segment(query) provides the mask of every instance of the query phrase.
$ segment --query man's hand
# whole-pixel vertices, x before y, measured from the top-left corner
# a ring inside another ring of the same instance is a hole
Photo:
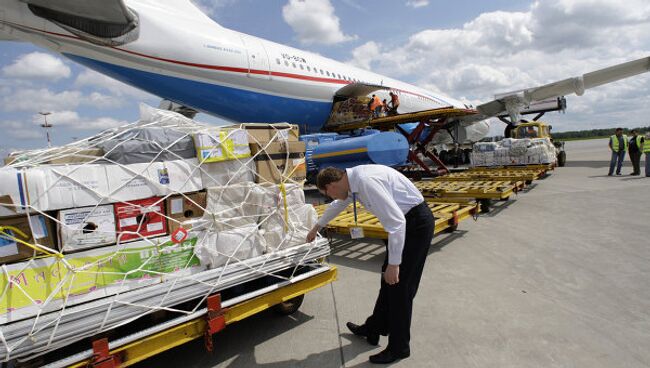
[[[387,284],[392,285],[399,283],[399,265],[392,265],[388,264],[384,273],[384,280]]]
[[[317,223],[310,231],[307,236],[306,241],[309,243],[313,242],[315,239],[319,230],[320,230],[320,227]]]

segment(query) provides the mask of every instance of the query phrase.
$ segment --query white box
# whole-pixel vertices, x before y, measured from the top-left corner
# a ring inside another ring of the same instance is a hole
[[[60,223],[58,224],[59,244],[61,251],[68,252],[108,245],[116,243],[116,226],[113,205],[103,205],[98,207],[93,206],[59,211],[58,218]]]
[[[125,165],[114,165],[110,164],[52,165],[18,170],[14,168],[0,168],[0,196],[8,195],[15,206],[15,213],[10,206],[0,206],[0,216],[13,216],[17,214],[26,213],[28,209],[20,207],[30,205],[34,207],[31,212],[83,207],[148,198],[154,196],[164,196],[170,193],[199,191],[203,188],[202,175],[197,159],[189,159],[164,162],[145,163]],[[220,166],[205,168],[215,170],[214,175],[225,182],[231,177],[220,171]],[[253,176],[249,172],[246,176],[242,174],[242,180]]]

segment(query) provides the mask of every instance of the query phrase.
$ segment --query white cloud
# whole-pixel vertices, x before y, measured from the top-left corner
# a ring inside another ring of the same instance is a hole
[[[106,90],[112,93],[113,95],[118,96],[132,97],[140,100],[151,99],[159,99],[159,98],[146,92],[130,86],[117,80],[89,69],[86,69],[78,75],[73,84],[78,87],[92,87]]]
[[[582,74],[619,63],[650,55],[650,2],[638,0],[624,6],[614,0],[546,0],[535,2],[526,12],[508,12],[500,11],[481,14],[461,27],[448,29],[428,29],[411,35],[398,46],[369,42],[353,50],[351,63],[366,67],[373,66],[373,71],[406,80],[434,91],[442,91],[447,95],[471,101],[488,101],[497,93],[537,86]],[[650,94],[647,75],[586,91],[584,97],[568,99],[568,115],[557,118],[556,130],[576,129],[571,123],[583,124],[585,130],[598,121],[620,121],[626,114],[631,125],[650,125],[647,119],[641,123],[635,118],[648,116],[642,106],[647,106]],[[580,112],[580,116],[570,111]]]
[[[12,94],[3,96],[2,101],[2,106],[5,111],[51,111],[55,110],[76,108],[81,103],[82,93],[78,91],[65,91],[57,93],[44,88],[39,89],[23,89],[16,91]]]
[[[353,59],[349,62],[353,65],[366,69],[371,69],[371,62],[381,55],[380,49],[378,44],[374,41],[370,41],[354,49],[352,53]]]
[[[211,17],[218,17],[219,13],[218,12],[219,9],[231,4],[235,2],[235,0],[190,0],[193,4],[206,14]]]
[[[429,5],[429,1],[427,0],[410,0],[406,2],[406,5],[413,8],[417,8],[424,7]]]
[[[122,125],[127,124],[127,121],[104,117],[94,118],[82,117],[75,111],[66,110],[62,111],[56,111],[48,116],[48,123],[51,123],[54,127],[53,129],[66,127],[67,128],[71,128],[75,130],[98,130],[121,126]],[[43,119],[41,115],[35,114],[32,118],[34,124],[40,124]]]
[[[356,35],[345,35],[340,28],[340,20],[334,13],[334,9],[329,0],[289,0],[282,10],[284,20],[290,25],[293,30],[297,33],[299,41],[304,44],[323,44],[330,45],[344,42],[356,39]]]
[[[0,121],[0,129],[3,133],[4,136],[11,138],[23,140],[43,138],[45,141],[45,132],[37,129],[33,124],[15,121]],[[15,149],[6,149],[8,150],[7,154]]]
[[[64,78],[68,78],[71,74],[70,68],[64,64],[62,60],[49,54],[40,52],[32,52],[32,53],[21,55],[11,64],[2,68],[3,74],[8,77],[14,78],[37,79],[58,80]]]
[[[85,104],[99,109],[108,109],[121,107],[126,103],[122,100],[113,96],[105,95],[98,92],[92,92],[85,100]]]

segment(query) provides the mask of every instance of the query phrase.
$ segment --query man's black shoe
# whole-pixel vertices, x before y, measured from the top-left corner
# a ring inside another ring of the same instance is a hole
[[[370,356],[369,359],[370,362],[376,364],[388,364],[396,361],[402,359],[406,358],[410,356],[410,350],[406,350],[398,353],[392,351],[388,349],[386,349],[381,352],[375,355]]]
[[[354,335],[366,337],[369,344],[374,346],[378,345],[379,339],[379,334],[373,334],[369,333],[366,325],[357,325],[351,322],[347,322],[346,325],[347,327]]]

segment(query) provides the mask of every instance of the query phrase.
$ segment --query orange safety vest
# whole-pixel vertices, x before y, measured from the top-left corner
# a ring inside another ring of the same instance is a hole
[[[372,111],[374,111],[377,107],[382,105],[382,103],[380,99],[376,96],[372,99],[370,107],[371,112]]]

